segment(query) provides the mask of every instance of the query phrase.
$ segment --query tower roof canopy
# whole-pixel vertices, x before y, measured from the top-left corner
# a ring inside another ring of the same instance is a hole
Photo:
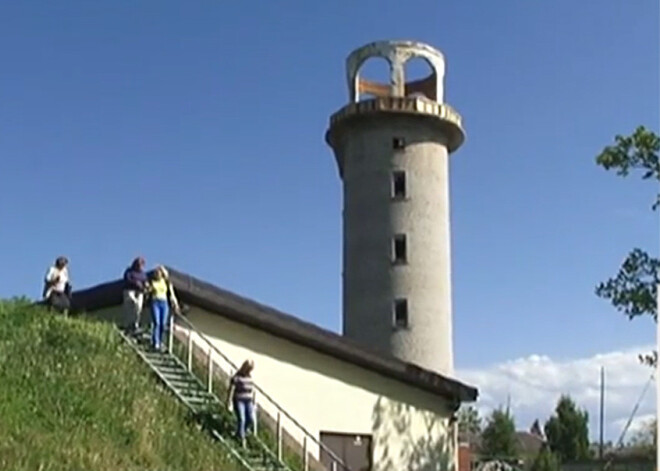
[[[444,57],[440,51],[426,44],[413,41],[397,40],[393,41],[378,41],[367,44],[353,51],[346,60],[346,70],[349,94],[349,101],[358,102],[362,93],[368,93],[375,96],[405,97],[413,95],[422,96],[439,103],[443,103],[443,84],[445,69],[445,62]],[[390,70],[390,83],[386,84],[369,81],[360,77],[360,70],[365,61],[374,57],[379,57],[384,59],[388,62]],[[428,77],[415,81],[406,81],[405,65],[409,60],[416,57],[425,60],[431,69],[431,73]]]

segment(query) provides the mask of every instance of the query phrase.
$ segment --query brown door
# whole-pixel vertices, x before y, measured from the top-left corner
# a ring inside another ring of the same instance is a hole
[[[366,435],[341,433],[321,432],[320,437],[321,442],[349,467],[351,471],[371,471],[372,438],[371,435]],[[330,454],[322,450],[321,453],[321,463],[330,471],[349,471],[342,469],[341,465],[337,463],[336,470],[333,469],[332,464],[334,460]]]

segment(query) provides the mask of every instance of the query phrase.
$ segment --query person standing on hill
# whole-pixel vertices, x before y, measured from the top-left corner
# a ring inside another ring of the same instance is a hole
[[[162,350],[162,342],[165,329],[168,323],[170,303],[175,312],[179,312],[180,310],[173,286],[169,279],[169,275],[165,267],[159,265],[154,271],[149,286],[149,293],[151,301],[152,327],[152,345],[155,350]]]
[[[141,314],[144,302],[144,295],[148,287],[148,280],[147,275],[144,269],[146,263],[144,257],[138,257],[133,260],[131,265],[125,270],[123,278],[124,282],[123,295],[123,306],[125,314],[125,318],[130,320],[133,324],[134,333],[138,334],[140,331],[140,326]]]
[[[248,429],[255,430],[255,412],[254,408],[255,400],[255,393],[254,386],[251,374],[254,368],[254,362],[248,359],[244,362],[230,381],[227,402],[230,411],[233,408],[237,421],[237,436],[240,440],[243,447],[245,447],[246,433]]]
[[[44,280],[44,287],[42,295],[48,306],[66,316],[70,308],[71,300],[71,286],[69,280],[68,266],[69,262],[66,257],[60,256],[55,260],[55,264],[48,270]]]

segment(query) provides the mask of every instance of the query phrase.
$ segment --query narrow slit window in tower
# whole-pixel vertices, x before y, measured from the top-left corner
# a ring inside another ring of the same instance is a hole
[[[394,301],[394,327],[399,328],[407,328],[409,324],[408,323],[408,308],[407,299],[403,298],[399,298]]]
[[[393,140],[393,148],[399,150],[397,149],[401,149],[405,148],[405,139],[400,137],[394,137]]]
[[[407,261],[407,242],[405,234],[396,234],[393,239],[393,263],[398,264],[405,264]]]
[[[405,199],[407,191],[406,184],[406,175],[404,171],[394,171],[392,174],[392,197],[396,199]]]

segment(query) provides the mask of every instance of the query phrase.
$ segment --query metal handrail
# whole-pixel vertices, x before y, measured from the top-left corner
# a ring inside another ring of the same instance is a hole
[[[122,338],[137,354],[159,378],[162,381],[168,386],[173,393],[191,412],[196,412],[190,404],[177,390],[172,384],[148,359],[135,345],[123,331],[118,326],[116,330]],[[215,431],[212,431],[213,435],[225,446],[233,457],[242,465],[247,469],[252,469],[241,455],[234,448],[230,446],[226,439]],[[182,366],[184,366],[180,360],[174,356],[174,359]]]
[[[260,387],[255,382],[253,385],[254,389],[259,392],[261,396],[265,397],[278,411],[278,415],[281,413],[303,432],[305,439],[308,437],[314,443],[319,446],[320,450],[326,452],[333,460],[332,471],[338,471],[336,466],[338,463],[343,471],[352,471],[350,467],[330,449],[325,445],[314,437],[308,430],[295,419],[291,415]],[[172,342],[174,322],[175,317],[181,320],[188,326],[189,330],[194,332],[201,339],[234,370],[238,370],[237,366],[223,353],[189,320],[178,312],[174,312],[170,317],[169,342],[171,348]],[[307,471],[308,465],[306,440],[303,440],[303,461],[304,471]],[[281,436],[277,437],[277,453],[279,459],[281,456]],[[191,348],[188,354],[189,369],[192,358]],[[279,429],[280,425],[280,421],[278,416],[277,424]],[[213,362],[209,354],[209,365]]]
[[[190,373],[192,377],[196,380],[200,387],[204,387],[200,379],[194,373],[192,369],[192,358],[193,350],[191,330],[188,331],[187,342],[187,360],[185,364],[172,350],[174,338],[173,333],[173,320],[171,317],[169,325],[170,329],[169,342],[169,352],[175,360],[179,364]],[[279,458],[257,435],[256,420],[254,424],[255,439],[263,451],[271,458],[279,461],[283,471],[293,471],[290,467]],[[228,405],[212,391],[212,377],[213,373],[212,368],[213,363],[211,356],[211,351],[209,351],[209,363],[208,394],[214,398],[218,403]],[[210,431],[217,438],[222,436],[214,428]],[[251,471],[254,469],[251,466],[247,465],[246,469]],[[244,459],[240,462],[245,464]]]

